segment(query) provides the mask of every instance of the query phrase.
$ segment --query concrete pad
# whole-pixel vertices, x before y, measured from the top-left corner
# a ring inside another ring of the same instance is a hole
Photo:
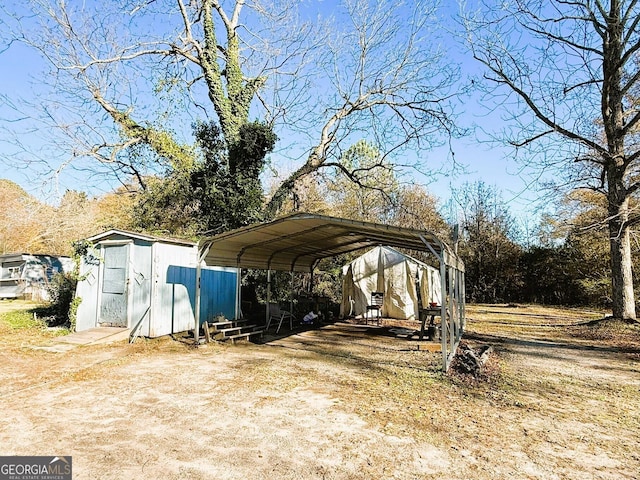
[[[60,344],[55,344],[48,346],[32,346],[31,349],[46,351],[56,353],[63,353],[77,347],[77,345],[70,344],[66,344],[58,343]]]
[[[104,344],[127,340],[129,339],[130,329],[115,327],[98,327],[75,333],[64,336],[56,337],[50,345],[33,347],[36,349],[60,353],[68,351],[78,346],[83,345]]]
[[[76,332],[66,336],[60,337],[58,341],[64,343],[69,343],[79,345],[84,345],[108,343],[128,339],[130,330],[125,328],[113,327],[96,327],[80,332]]]

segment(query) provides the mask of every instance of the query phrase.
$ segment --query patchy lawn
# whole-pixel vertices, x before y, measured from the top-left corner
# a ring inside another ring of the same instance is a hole
[[[79,348],[60,355],[31,348],[49,341],[51,332],[38,326],[9,326],[5,316],[0,322],[0,408],[7,413],[0,420],[0,455],[73,455],[74,479],[166,478],[171,479],[408,479],[439,478],[499,479],[526,478],[553,479],[633,479],[640,470],[640,330],[639,326],[597,321],[603,313],[532,306],[479,305],[467,307],[467,331],[463,340],[471,345],[492,344],[495,350],[480,379],[439,372],[440,355],[415,349],[410,343],[364,328],[342,324],[293,334],[264,344],[210,345],[195,349],[168,338]]]

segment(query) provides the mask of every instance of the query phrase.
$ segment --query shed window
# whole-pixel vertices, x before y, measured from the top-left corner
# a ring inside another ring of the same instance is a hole
[[[128,256],[128,245],[118,245],[116,246],[109,246],[104,249],[104,268],[103,293],[122,294],[126,291]]]
[[[13,267],[8,267],[7,270],[9,279],[10,278],[19,278],[20,276],[20,268],[19,266],[15,266]]]

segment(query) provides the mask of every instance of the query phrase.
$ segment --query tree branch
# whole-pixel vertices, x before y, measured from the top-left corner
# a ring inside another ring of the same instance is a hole
[[[486,77],[488,80],[507,85],[519,98],[523,100],[536,117],[555,132],[559,133],[569,139],[577,141],[591,149],[598,152],[603,155],[608,155],[608,151],[600,145],[593,141],[585,137],[563,127],[554,121],[548,116],[544,114],[533,99],[521,88],[501,69],[493,66],[491,62],[483,59],[474,52],[474,58],[485,65],[491,71],[499,78]]]

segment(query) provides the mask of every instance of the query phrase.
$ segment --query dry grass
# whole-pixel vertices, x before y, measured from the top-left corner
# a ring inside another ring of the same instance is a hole
[[[50,339],[62,335],[66,335],[70,332],[64,328],[49,328],[43,320],[37,316],[37,312],[41,309],[41,305],[33,302],[22,300],[4,300],[0,302],[0,338],[4,347],[12,350],[28,348],[34,345],[42,343],[46,339]]]
[[[264,344],[214,345],[193,349],[167,338],[124,344],[81,348],[61,356],[30,350],[15,339],[16,332],[0,319],[0,352],[4,361],[0,380],[17,390],[45,384],[52,392],[78,385],[84,390],[126,401],[137,397],[146,382],[175,401],[156,411],[155,403],[145,400],[136,415],[144,419],[151,408],[156,418],[171,418],[171,432],[185,443],[216,444],[209,437],[211,429],[200,433],[178,418],[198,409],[185,404],[223,406],[231,412],[234,404],[242,405],[236,418],[248,417],[252,423],[243,427],[269,440],[283,435],[302,445],[328,419],[312,417],[286,401],[311,396],[329,397],[335,407],[326,408],[364,421],[371,434],[386,446],[374,455],[362,453],[367,441],[350,441],[341,446],[341,457],[355,463],[366,457],[356,474],[321,464],[302,467],[289,463],[295,447],[272,453],[268,442],[261,447],[265,455],[279,455],[276,461],[291,473],[279,473],[280,478],[384,478],[381,472],[400,471],[388,478],[433,478],[418,473],[413,463],[398,467],[398,459],[382,455],[395,442],[408,442],[417,456],[430,444],[438,454],[431,459],[435,478],[568,478],[633,478],[640,469],[640,326],[603,320],[603,312],[533,306],[475,305],[467,308],[468,323],[464,341],[473,346],[490,343],[495,349],[482,375],[476,377],[440,372],[441,355],[416,350],[410,344],[354,326],[331,327],[300,333]],[[241,445],[250,440],[241,428],[226,431],[215,415],[215,431]],[[121,437],[108,437],[115,449],[121,440],[126,449],[135,430],[124,430]],[[175,470],[190,471],[191,478],[201,478],[194,458]],[[259,478],[260,465],[247,460],[245,476]],[[159,443],[153,447],[170,458],[175,447]],[[35,328],[28,335],[46,340],[45,331]],[[152,373],[152,365],[163,365],[167,373]],[[290,417],[307,425],[302,429],[288,422]],[[211,372],[208,378],[192,373],[204,369]],[[147,376],[136,376],[138,370],[145,371]]]

